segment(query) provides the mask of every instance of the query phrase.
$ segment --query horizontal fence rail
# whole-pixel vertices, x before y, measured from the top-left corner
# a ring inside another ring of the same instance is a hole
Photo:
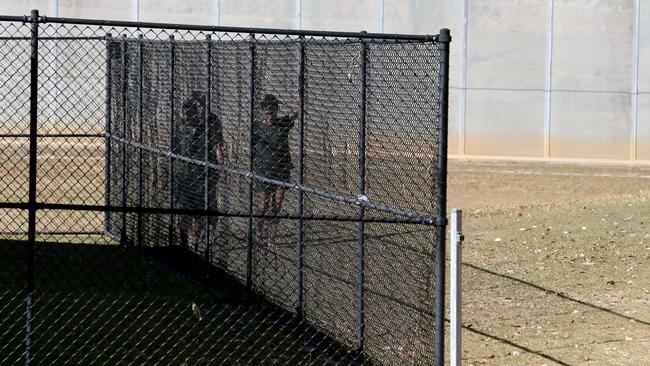
[[[42,17],[36,10],[28,17],[0,17],[0,59],[2,63],[0,113],[0,216],[0,300],[4,304],[0,312],[0,363],[44,364],[109,362],[180,364],[442,364],[446,175],[448,30],[438,35],[406,35],[203,26]]]

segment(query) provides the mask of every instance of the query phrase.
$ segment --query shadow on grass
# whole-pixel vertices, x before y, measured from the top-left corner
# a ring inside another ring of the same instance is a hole
[[[543,292],[596,310],[605,312],[627,320],[631,320],[646,325],[650,325],[649,322],[620,313],[607,308],[586,302],[566,295],[560,292],[543,287],[527,281],[503,274],[484,268],[475,265],[470,263],[463,262],[463,266],[467,267],[495,276],[522,284],[533,288]],[[464,329],[479,335],[490,338],[519,349],[526,352],[537,355],[543,358],[557,363],[561,365],[570,365],[565,362],[555,358],[542,352],[533,350],[525,346],[513,342],[507,339],[496,336],[469,326],[463,326]]]
[[[510,276],[492,271],[469,263],[463,263],[464,266],[496,276],[522,284],[526,285],[549,294],[596,310],[605,312],[627,320],[631,320],[644,325],[650,325],[650,322],[649,322],[620,313],[607,308],[586,302],[566,295],[560,292],[554,290],[548,289],[530,282]]]
[[[527,347],[513,342],[507,339],[493,335],[483,331],[474,328],[470,326],[463,325],[462,328],[479,335],[490,338],[529,353],[534,354],[545,359],[556,363],[563,366],[570,366],[572,365],[565,362],[544,353],[539,351],[536,351]]]
[[[32,337],[30,350],[36,364],[84,363],[133,364],[179,364],[204,365],[221,364],[290,365],[355,363],[354,356],[333,340],[286,310],[246,295],[245,288],[215,267],[207,266],[202,259],[180,248],[130,248],[107,244],[83,244],[39,242],[35,247]],[[26,320],[25,289],[27,246],[24,241],[0,241],[0,326],[0,364],[25,363]]]

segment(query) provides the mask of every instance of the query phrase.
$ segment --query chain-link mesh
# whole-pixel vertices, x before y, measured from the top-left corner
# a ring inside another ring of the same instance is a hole
[[[188,30],[176,28],[131,28],[114,25],[78,25],[55,21],[38,25],[37,151],[30,151],[30,23],[0,22],[0,51],[4,72],[0,74],[0,160],[2,201],[0,237],[0,364],[31,362],[38,364],[432,364],[434,328],[434,251],[441,239],[433,229],[444,222],[437,210],[445,192],[439,192],[441,126],[440,49],[436,38],[313,36]],[[29,153],[36,153],[36,202],[29,201]],[[35,207],[34,244],[27,240],[29,207]]]

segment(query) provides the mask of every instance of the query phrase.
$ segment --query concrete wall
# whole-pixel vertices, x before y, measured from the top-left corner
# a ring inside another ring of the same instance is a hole
[[[500,156],[549,159],[650,160],[650,71],[642,66],[650,62],[650,25],[650,4],[641,4],[641,0],[275,0],[29,0],[24,1],[0,0],[2,12],[9,15],[25,15],[32,8],[39,8],[44,15],[57,16],[245,26],[435,34],[442,27],[450,28],[453,36],[450,93],[450,153],[460,155]]]

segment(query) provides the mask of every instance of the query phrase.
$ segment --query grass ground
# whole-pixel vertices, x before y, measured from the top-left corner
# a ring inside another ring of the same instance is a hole
[[[261,310],[231,305],[244,296],[240,293],[226,295],[219,290],[197,305],[212,316],[209,322],[197,323],[190,308],[200,290],[179,280],[148,288],[151,278],[175,276],[152,269],[146,262],[135,261],[130,252],[123,253],[115,242],[100,247],[96,235],[39,235],[37,251],[35,306],[39,311],[35,314],[34,359],[47,363],[77,363],[92,360],[96,363],[116,361],[133,364],[161,364],[180,363],[187,354],[188,364],[324,364],[333,352],[346,352],[340,344],[329,345],[322,335],[305,333],[305,323],[296,325],[275,319],[283,312],[275,308]],[[432,244],[429,233],[401,233],[412,228],[390,225],[367,224],[367,293],[366,315],[368,319],[366,348],[371,356],[388,360],[417,359],[419,355],[431,353],[428,343],[432,333],[430,316],[412,311],[426,296],[429,279],[419,268],[430,266],[430,258],[418,250],[402,251],[406,245]],[[356,245],[357,223],[326,224],[305,223],[304,269],[305,317],[352,347],[356,338]],[[103,145],[77,143],[73,141],[41,145],[39,149],[38,199],[50,202],[103,203]],[[283,222],[287,243],[279,242],[274,250],[255,244],[252,279],[254,287],[275,303],[293,311],[295,304],[295,223]],[[0,317],[11,329],[0,342],[8,355],[1,362],[23,359],[24,318],[20,285],[24,283],[24,244],[7,239],[0,246],[0,269],[11,261],[15,270],[0,274],[0,291],[9,288],[0,297],[7,305]],[[26,201],[26,149],[23,143],[7,145],[0,171],[4,172],[0,200],[14,202]],[[103,213],[45,210],[37,213],[37,231],[103,231]],[[245,221],[232,219],[230,230],[239,233],[228,246],[221,242],[211,258],[228,264],[227,270],[245,282],[246,246],[243,233]],[[0,234],[10,238],[26,229],[26,212],[18,210],[0,210],[3,217]],[[167,223],[162,220],[145,220],[145,235],[150,245],[167,245]],[[327,205],[336,214],[344,206],[352,215],[358,210],[353,205]],[[330,348],[328,353],[312,352],[315,342]],[[165,351],[151,349],[157,341],[167,346]],[[350,177],[341,177],[344,182],[355,187]],[[323,208],[323,203],[316,202],[305,206]],[[291,197],[285,206],[296,207]],[[197,332],[203,335],[199,341],[193,339]],[[77,346],[83,347],[83,352],[75,352]],[[133,238],[133,225],[128,225]],[[220,258],[218,250],[226,252]]]
[[[650,365],[650,316],[648,310],[650,240],[647,207],[650,196],[650,167],[466,161],[452,160],[449,165],[449,207],[464,208],[464,353],[465,365]],[[51,347],[46,360],[57,361],[66,358],[72,362],[92,359],[97,353],[114,355],[109,361],[139,363],[162,359],[176,364],[188,359],[192,364],[217,360],[234,363],[249,359],[261,363],[293,362],[297,364],[318,363],[291,335],[268,327],[255,327],[241,333],[233,331],[254,323],[245,321],[260,315],[230,304],[228,298],[217,292],[212,299],[199,299],[196,288],[128,255],[113,245],[97,247],[93,238],[75,237],[67,242],[38,244],[36,266],[52,263],[52,278],[64,279],[40,286],[60,291],[42,292],[39,303],[46,305],[35,315],[58,314],[39,327],[46,338],[34,340]],[[55,200],[83,201],[101,194],[102,185],[87,181],[81,193],[63,183],[56,151],[42,163],[41,188]],[[25,318],[19,305],[22,301],[21,289],[3,285],[0,294],[4,304],[0,308],[3,330],[11,320],[21,327]],[[38,222],[75,224],[73,229],[102,228],[102,218],[93,214],[48,212]],[[24,184],[12,181],[16,172],[4,168],[3,199],[13,201],[25,198]],[[24,214],[15,210],[2,211],[5,230],[26,230]],[[23,355],[7,352],[13,343],[20,344],[24,333],[4,331],[1,352],[4,361]],[[95,294],[76,292],[73,297],[59,293],[82,288],[83,282],[97,283],[97,278],[88,275],[102,273],[103,288]],[[64,161],[63,165],[79,174],[80,182],[87,177],[103,178],[101,163],[79,169]],[[97,339],[89,332],[100,325],[88,319],[106,317],[103,333],[124,341],[121,349],[105,338]],[[10,241],[0,245],[1,258],[21,258],[23,248]],[[20,283],[19,276],[4,264],[0,273],[0,284]],[[190,305],[197,301],[210,318],[210,327],[196,320]],[[164,344],[157,348],[145,346],[151,336]],[[172,288],[174,301],[151,293],[167,294]],[[206,352],[214,352],[210,358],[199,359]],[[79,318],[79,313],[88,310],[90,315]],[[106,254],[94,255],[93,250],[104,250]],[[271,353],[269,346],[282,344]],[[98,301],[107,307],[92,307]],[[118,304],[132,304],[136,310]],[[22,269],[22,260],[13,263]],[[226,342],[220,334],[230,334]],[[62,188],[48,191],[48,187]]]
[[[463,363],[472,365],[650,365],[650,314],[648,310],[650,290],[650,235],[648,205],[650,198],[650,167],[532,163],[451,161],[449,175],[449,207],[464,208],[463,289]]]

